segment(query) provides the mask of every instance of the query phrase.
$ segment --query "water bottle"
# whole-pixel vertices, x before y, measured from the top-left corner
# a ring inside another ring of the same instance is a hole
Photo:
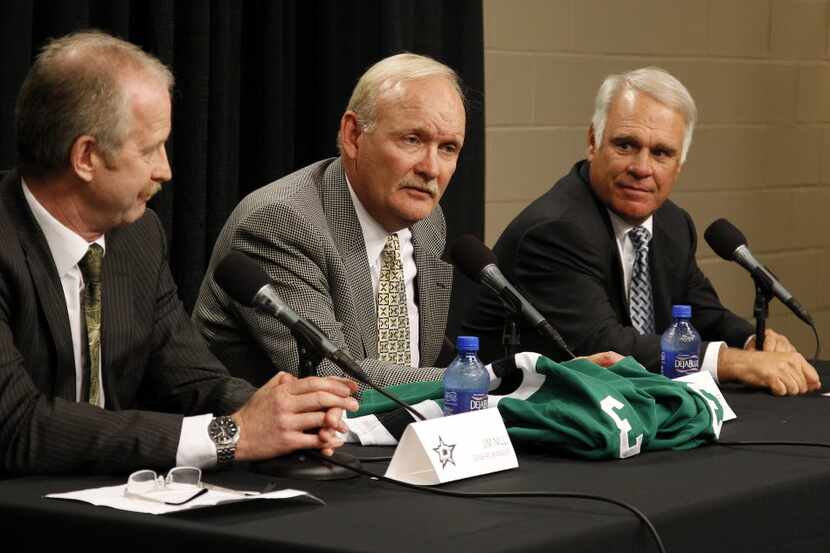
[[[699,333],[695,330],[690,321],[692,308],[688,305],[673,305],[672,310],[673,322],[663,334],[661,338],[661,373],[668,378],[674,378],[700,371],[700,353],[701,341]]]
[[[444,374],[444,415],[450,415],[487,408],[490,378],[488,373],[477,356],[479,345],[479,337],[471,336],[458,336],[456,346],[458,354],[446,370]]]

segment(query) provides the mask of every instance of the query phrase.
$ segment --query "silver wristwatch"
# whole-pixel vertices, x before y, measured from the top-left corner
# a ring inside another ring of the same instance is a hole
[[[212,419],[208,427],[208,432],[209,436],[216,446],[217,452],[217,463],[219,467],[228,466],[232,464],[235,458],[236,447],[240,437],[240,431],[238,426],[234,421],[231,416],[220,416]]]

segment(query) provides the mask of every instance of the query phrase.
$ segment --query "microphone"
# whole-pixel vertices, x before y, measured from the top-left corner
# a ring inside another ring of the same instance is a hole
[[[234,300],[241,304],[272,315],[291,330],[301,335],[318,351],[327,358],[337,355],[340,350],[316,327],[301,317],[284,303],[272,286],[268,277],[255,261],[241,252],[231,251],[219,264],[214,273],[214,280]],[[357,370],[362,374],[362,370],[358,365]]]
[[[232,250],[220,261],[214,272],[214,280],[232,299],[243,305],[270,314],[275,317],[293,332],[301,336],[310,345],[326,358],[332,361],[345,373],[372,388],[408,411],[417,419],[426,420],[422,414],[372,382],[356,361],[345,351],[337,346],[313,323],[300,316],[283,301],[274,289],[268,276],[254,260],[241,252]]]
[[[514,312],[521,315],[532,327],[544,337],[551,339],[556,345],[571,358],[575,357],[561,336],[537,309],[517,290],[510,283],[497,266],[497,259],[491,250],[484,245],[476,236],[465,234],[458,238],[451,247],[450,255],[451,263],[470,279],[482,283],[498,294],[504,303]]]
[[[810,326],[814,325],[813,319],[807,311],[780,282],[777,278],[756,259],[749,250],[746,239],[742,232],[725,219],[721,218],[712,223],[706,230],[704,236],[706,241],[715,253],[724,259],[736,262],[746,269],[752,276],[781,301],[796,315]]]

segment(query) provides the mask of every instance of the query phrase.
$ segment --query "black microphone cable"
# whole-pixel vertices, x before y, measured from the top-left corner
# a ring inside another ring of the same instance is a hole
[[[364,383],[385,397],[401,407],[418,419],[422,421],[427,420],[426,417],[413,407],[407,404],[372,381],[351,356],[341,349],[338,349],[329,359],[337,365],[343,372]]]
[[[810,326],[813,332],[815,339],[816,347],[815,354],[812,361],[813,361],[814,366],[819,359],[821,352],[821,345],[819,335],[816,327],[813,323]]]
[[[340,368],[344,373],[374,389],[377,392],[404,409],[417,419],[423,421],[428,419],[416,409],[402,401],[394,395],[374,383],[351,356],[341,348],[337,348],[334,352],[329,353],[327,352],[322,354]],[[318,334],[328,340],[325,335],[314,322],[300,318],[297,326],[304,333],[309,333]],[[314,341],[309,338],[308,342],[313,345]]]
[[[343,467],[365,476],[413,490],[445,496],[464,498],[563,498],[580,499],[607,503],[624,508],[635,515],[648,529],[653,538],[659,552],[666,553],[665,547],[657,530],[647,516],[638,508],[624,501],[600,495],[566,491],[526,491],[504,492],[460,492],[413,484],[400,481],[356,467],[352,467],[335,461],[316,451],[312,451],[311,454],[330,463]]]
[[[626,502],[603,496],[578,492],[557,491],[511,492],[462,492],[446,490],[411,484],[392,479],[360,468],[351,467],[328,458],[315,450],[312,454],[333,464],[339,465],[362,475],[403,487],[423,492],[447,496],[465,498],[553,497],[558,498],[569,498],[590,500],[608,503],[621,507],[633,513],[649,530],[660,552],[665,553],[666,551],[658,532],[646,515],[636,507]],[[759,446],[778,446],[830,448],[830,443],[820,442],[776,440],[746,440],[742,441],[717,441],[712,444],[726,447]],[[377,457],[366,459],[370,461],[384,461],[392,458]]]

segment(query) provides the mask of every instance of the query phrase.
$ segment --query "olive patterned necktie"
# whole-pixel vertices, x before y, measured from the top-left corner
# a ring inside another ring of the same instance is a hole
[[[403,268],[400,255],[400,242],[397,234],[392,234],[387,237],[381,257],[382,261],[378,286],[377,299],[377,309],[378,355],[380,360],[407,366],[411,365],[409,324]]]
[[[100,354],[101,324],[101,305],[102,301],[101,286],[101,272],[103,256],[103,248],[97,244],[91,244],[87,252],[79,263],[84,281],[84,288],[82,294],[84,315],[86,326],[88,346],[88,355],[86,356],[85,373],[89,375],[89,403],[103,408],[103,398],[100,392],[101,369]]]
[[[642,335],[655,334],[655,325],[651,282],[648,259],[649,247],[651,236],[648,230],[640,225],[630,230],[629,235],[635,250],[635,260],[633,265],[629,296],[629,303],[630,317],[633,327]]]

